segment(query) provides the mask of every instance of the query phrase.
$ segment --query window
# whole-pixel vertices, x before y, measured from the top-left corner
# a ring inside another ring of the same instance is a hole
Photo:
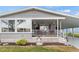
[[[24,20],[17,20],[17,24],[18,23],[17,25],[22,24],[22,23],[26,21]]]
[[[17,20],[17,32],[30,32],[30,30],[31,29],[27,28],[26,24],[27,26],[26,21],[27,20]]]
[[[8,20],[4,19],[6,20],[1,20],[1,31],[4,32],[15,32],[16,29],[18,33],[19,32],[30,32],[30,27],[28,23],[30,22],[27,21],[26,23],[26,20],[20,20],[22,19],[17,20],[17,22],[14,20]],[[16,24],[15,25],[15,23],[16,23]]]
[[[1,28],[2,26],[2,32],[14,32],[15,30],[15,20],[1,20],[1,25],[2,23]]]
[[[22,28],[18,28],[17,31],[20,32],[30,32],[30,29]]]

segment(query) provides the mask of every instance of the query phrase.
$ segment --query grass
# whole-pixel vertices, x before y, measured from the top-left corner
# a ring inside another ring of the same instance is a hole
[[[75,37],[79,38],[79,33],[73,33],[75,34],[71,33],[66,33],[66,35],[73,37],[74,34],[74,38]]]
[[[63,52],[74,51],[72,52],[76,51],[79,51],[79,50],[73,47],[69,46],[0,46],[0,52]]]
[[[49,49],[39,46],[34,46],[32,47],[0,47],[0,52],[47,52],[56,51],[60,51],[58,50]]]
[[[79,52],[79,49],[76,48],[71,46],[57,46],[57,45],[53,47],[46,47],[49,49],[58,50],[62,52]]]

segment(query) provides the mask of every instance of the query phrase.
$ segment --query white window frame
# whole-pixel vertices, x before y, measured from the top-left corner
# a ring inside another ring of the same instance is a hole
[[[28,20],[28,18],[0,18],[0,33],[32,33],[32,27],[28,29],[30,29],[30,32],[17,32],[17,28],[16,23],[17,25],[17,20]],[[2,28],[1,24],[1,20],[15,20],[15,31],[13,32],[2,32],[1,29]],[[31,24],[31,26],[32,26],[32,25]]]

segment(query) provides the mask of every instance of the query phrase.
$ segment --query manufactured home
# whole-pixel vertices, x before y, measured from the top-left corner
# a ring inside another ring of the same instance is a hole
[[[6,42],[13,43],[20,39],[25,38],[27,40],[29,41],[27,42],[35,43],[37,42],[37,38],[40,36],[42,42],[49,43],[55,43],[53,42],[59,43],[63,43],[67,42],[66,38],[65,37],[63,29],[78,27],[79,27],[79,17],[74,16],[66,14],[60,12],[52,11],[41,8],[33,7],[29,7],[31,8],[27,8],[13,11],[9,12],[1,13],[0,16],[0,41],[2,42]]]

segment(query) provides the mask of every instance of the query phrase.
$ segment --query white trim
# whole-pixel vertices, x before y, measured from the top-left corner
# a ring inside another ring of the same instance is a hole
[[[60,19],[60,37],[62,35],[61,32],[61,25],[62,27],[61,23],[62,23]]]
[[[17,18],[15,21],[15,32],[17,32]]]
[[[34,9],[44,11],[50,13],[52,13],[64,16],[70,17],[79,18],[79,17],[67,14],[58,12],[45,9],[36,7],[28,7],[30,8],[26,8],[18,10],[8,12],[0,13],[0,15],[1,17],[7,15],[19,12],[26,11],[31,10],[29,9]]]
[[[2,20],[15,20],[15,31],[13,32],[0,32],[1,33],[28,33],[32,32],[32,30],[32,28],[30,28],[31,31],[29,32],[17,32],[17,20],[19,19],[20,20],[21,19],[26,20],[28,18],[0,18],[0,22]],[[0,27],[1,27],[1,26],[0,25]]]
[[[24,33],[28,34],[26,33],[30,34],[31,33],[32,35],[32,32],[1,32],[0,35],[1,33],[4,34],[9,33],[7,34],[12,33],[16,34],[15,33],[17,34],[18,33],[21,34],[19,33]]]
[[[57,18],[57,38],[59,35],[59,22]]]
[[[74,40],[74,28],[72,28],[72,33],[73,37],[72,37]]]
[[[47,12],[56,14],[69,17],[79,18],[78,16],[74,16],[69,14],[66,14],[61,12],[53,11],[41,8],[35,7],[34,6],[35,9],[42,10]],[[33,8],[33,7],[32,6],[32,8]]]
[[[33,19],[31,20],[36,19],[62,19],[62,20],[67,18],[63,17],[41,17],[39,18],[0,18],[1,20],[4,19],[11,19],[9,20],[18,19]]]

